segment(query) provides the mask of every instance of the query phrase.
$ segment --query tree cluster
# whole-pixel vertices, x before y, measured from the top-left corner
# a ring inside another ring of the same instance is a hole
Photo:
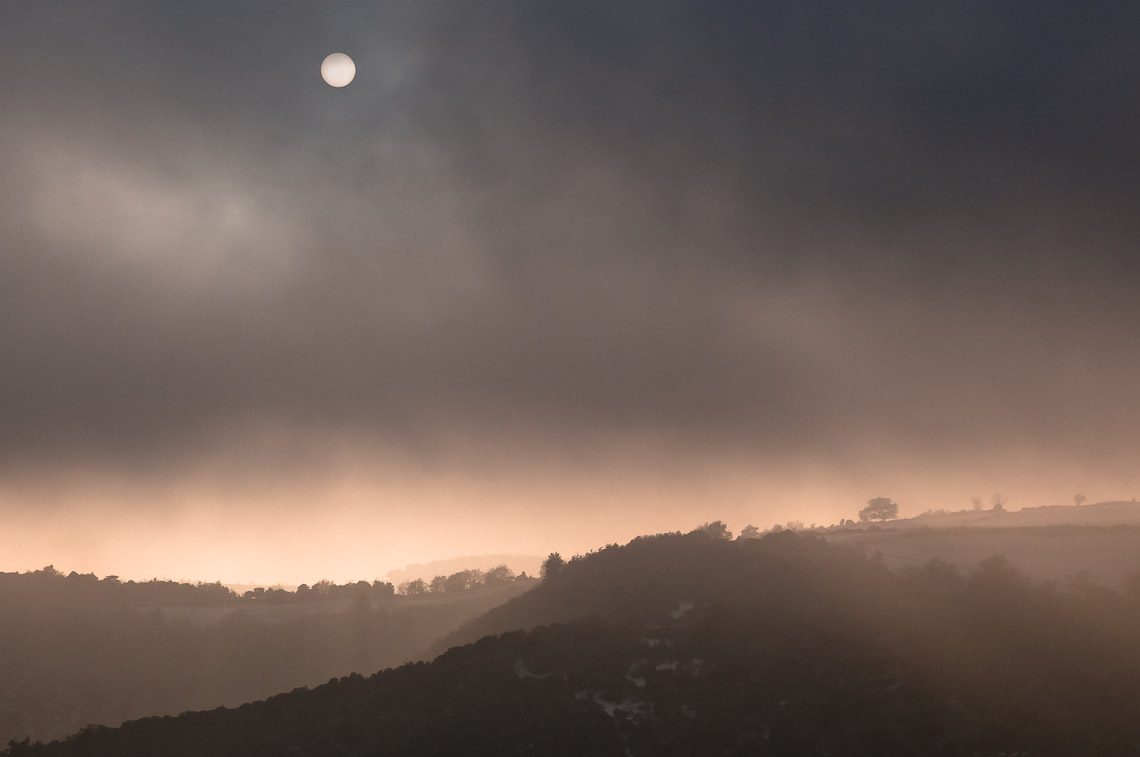
[[[899,505],[887,497],[877,497],[869,500],[867,506],[860,510],[858,514],[860,522],[883,521],[894,519],[898,516]]]
[[[504,563],[485,571],[474,569],[465,569],[446,576],[437,574],[430,582],[419,578],[402,582],[397,589],[401,595],[416,596],[448,594],[454,595],[481,588],[500,586],[512,583],[519,577]]]

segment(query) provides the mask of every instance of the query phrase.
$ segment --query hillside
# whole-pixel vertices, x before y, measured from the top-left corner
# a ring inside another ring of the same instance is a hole
[[[854,549],[830,545],[817,537],[787,533],[733,543],[697,533],[644,538],[577,559],[534,589],[483,616],[452,638],[458,642],[487,632],[499,634],[450,650],[434,661],[385,671],[368,678],[353,676],[238,708],[135,721],[119,729],[91,729],[52,746],[13,745],[11,755],[250,755],[640,754],[905,755],[1140,755],[1140,726],[1132,710],[1140,695],[1140,597],[1078,584],[1065,590],[1030,584],[998,557],[965,576],[939,563],[898,574]]]

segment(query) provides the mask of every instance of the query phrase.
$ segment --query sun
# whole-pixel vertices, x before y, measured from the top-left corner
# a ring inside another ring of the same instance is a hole
[[[353,59],[344,53],[337,52],[329,55],[323,60],[321,67],[321,75],[325,82],[331,86],[338,88],[345,87],[353,81],[356,73],[356,66]]]

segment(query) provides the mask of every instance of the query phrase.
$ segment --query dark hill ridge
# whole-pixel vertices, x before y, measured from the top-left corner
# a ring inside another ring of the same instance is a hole
[[[583,558],[572,559],[556,577],[466,623],[436,644],[437,652],[493,634],[596,615],[616,623],[651,624],[687,605],[742,601],[771,603],[790,602],[790,588],[809,582],[829,595],[829,601],[840,605],[867,593],[858,581],[874,580],[859,572],[843,573],[824,583],[817,574],[831,557],[859,561],[863,559],[843,548],[830,549],[822,539],[805,536],[797,539],[791,532],[760,540],[728,541],[697,533],[687,535],[671,534],[637,538],[625,546],[610,545]]]
[[[135,721],[117,729],[92,729],[50,746],[14,746],[12,755],[255,755],[648,754],[895,755],[1140,755],[1140,727],[1134,705],[1140,698],[1140,592],[1121,594],[1082,584],[1067,591],[1029,584],[997,557],[966,577],[938,563],[898,575],[855,549],[832,546],[820,539],[790,533],[731,543],[700,534],[644,538],[573,561],[543,585],[493,611],[464,631],[469,636],[500,625],[568,622],[490,636],[447,652],[434,660],[365,677],[353,676],[238,708]]]

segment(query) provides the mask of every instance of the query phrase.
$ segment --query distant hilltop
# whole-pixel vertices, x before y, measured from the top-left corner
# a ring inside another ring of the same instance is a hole
[[[913,518],[887,521],[879,524],[853,526],[829,529],[825,535],[830,542],[857,545],[869,553],[877,553],[892,568],[914,568],[936,559],[966,571],[974,570],[982,561],[1000,554],[1019,570],[1034,579],[1061,582],[1085,580],[1121,590],[1140,580],[1140,501],[1107,501],[1089,505],[1046,506],[1007,511],[998,509],[927,513]]]
[[[885,522],[880,525],[889,528],[908,528],[929,527],[934,528],[967,527],[1005,528],[1062,525],[1140,525],[1140,502],[1133,499],[1102,502],[1093,504],[1028,507],[1014,511],[997,509],[963,510],[954,512],[932,511],[910,518],[902,518]]]
[[[428,562],[411,564],[402,569],[390,570],[384,578],[394,584],[420,579],[428,581],[439,575],[449,575],[462,570],[476,569],[485,571],[500,565],[506,565],[518,574],[525,573],[531,576],[538,576],[544,558],[539,556],[510,554],[491,554],[487,555],[464,556]]]

